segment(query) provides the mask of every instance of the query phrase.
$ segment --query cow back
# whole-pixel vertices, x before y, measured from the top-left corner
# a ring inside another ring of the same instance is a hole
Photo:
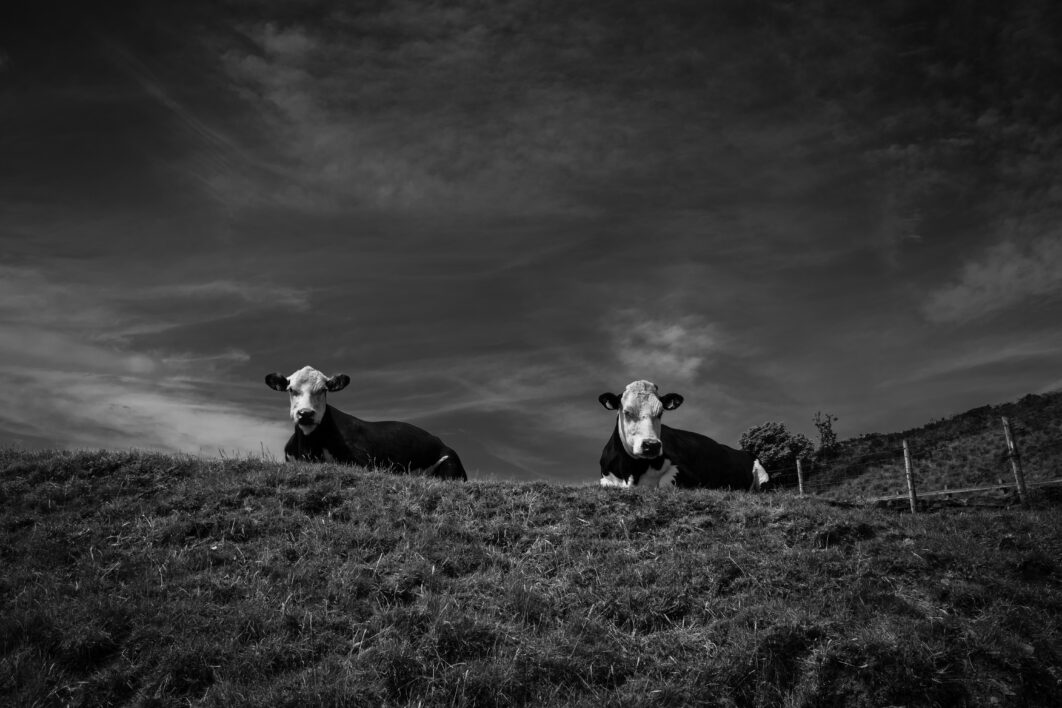
[[[661,430],[664,454],[680,471],[676,479],[676,485],[684,487],[748,489],[752,482],[753,457],[747,453],[722,444],[702,434],[668,427],[664,425]]]

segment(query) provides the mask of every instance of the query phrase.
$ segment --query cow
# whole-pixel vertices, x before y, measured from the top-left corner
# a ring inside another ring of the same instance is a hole
[[[265,381],[271,389],[289,393],[291,417],[296,428],[284,448],[286,461],[332,461],[405,472],[420,471],[429,476],[447,479],[467,480],[467,476],[457,453],[435,436],[412,424],[394,421],[373,422],[363,421],[326,403],[327,393],[343,390],[350,382],[350,376],[339,374],[329,377],[308,365],[286,377],[278,373],[267,374]]]
[[[709,488],[761,491],[768,482],[768,475],[758,460],[748,453],[721,444],[701,434],[672,428],[661,424],[662,412],[676,410],[685,399],[677,393],[658,395],[658,387],[653,382],[638,380],[629,384],[622,394],[604,393],[598,399],[607,410],[618,411],[617,422],[600,458],[601,475],[600,484],[604,487],[650,487]]]

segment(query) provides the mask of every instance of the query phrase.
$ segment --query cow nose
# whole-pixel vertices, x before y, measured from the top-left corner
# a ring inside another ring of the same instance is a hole
[[[308,410],[301,410],[297,412],[297,416],[300,421],[307,421],[313,419],[314,413],[312,409]]]
[[[643,454],[648,455],[655,455],[659,454],[662,448],[662,443],[657,440],[647,440],[642,443]]]

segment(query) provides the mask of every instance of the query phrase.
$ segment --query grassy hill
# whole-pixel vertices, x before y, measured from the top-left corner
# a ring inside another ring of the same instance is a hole
[[[916,428],[889,434],[868,434],[840,442],[834,457],[807,466],[808,487],[818,494],[840,499],[880,496],[906,492],[902,442],[906,438],[911,451],[918,489],[925,491],[993,484],[1001,480],[1014,483],[1000,417],[1008,416],[1018,446],[1025,477],[1030,482],[1062,478],[1062,391],[1040,395],[1028,395],[1016,402],[981,407]],[[795,472],[786,471],[778,476],[783,485],[796,485]]]
[[[214,461],[127,452],[32,453],[0,450],[0,705],[570,705],[851,706],[1062,705],[1062,518],[1041,496],[1030,510],[986,509],[915,515],[860,509],[787,494],[606,490],[601,488],[495,482],[453,484],[326,465],[293,465],[254,460]]]

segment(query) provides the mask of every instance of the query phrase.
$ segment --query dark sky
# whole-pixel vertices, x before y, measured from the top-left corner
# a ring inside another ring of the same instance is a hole
[[[644,377],[687,399],[666,421],[734,445],[748,426],[775,419],[813,437],[815,411],[835,413],[840,437],[902,429],[976,406],[1062,387],[1062,5],[1056,2],[788,2],[732,1],[232,2],[25,3],[0,15],[0,386],[0,443],[28,447],[149,448],[203,454],[279,454],[289,430],[286,399],[265,387],[263,375],[309,365],[354,379],[331,403],[361,418],[410,420],[435,432],[460,452],[472,477],[591,482],[614,419],[595,398]]]

